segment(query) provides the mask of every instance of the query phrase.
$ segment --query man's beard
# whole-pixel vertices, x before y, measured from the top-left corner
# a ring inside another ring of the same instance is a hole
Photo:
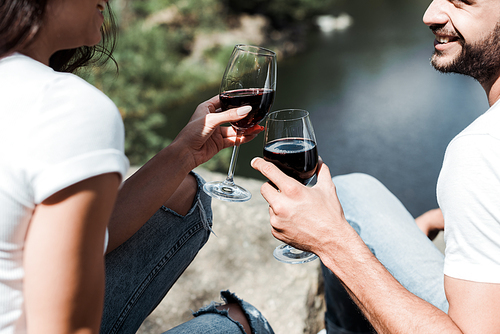
[[[438,60],[442,53],[436,50],[431,59],[431,63],[434,68],[443,73],[456,73],[470,76],[479,82],[484,83],[488,82],[496,76],[500,68],[500,23],[498,23],[495,28],[487,38],[473,44],[467,43],[462,39],[459,40],[462,46],[462,52],[453,60],[447,64],[440,65]]]

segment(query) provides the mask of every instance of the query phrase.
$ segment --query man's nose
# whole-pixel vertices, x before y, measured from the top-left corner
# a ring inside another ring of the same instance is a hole
[[[429,6],[424,14],[423,18],[423,22],[428,26],[439,25],[444,25],[448,22],[449,18],[447,13],[446,8],[449,4],[447,0],[433,0]]]

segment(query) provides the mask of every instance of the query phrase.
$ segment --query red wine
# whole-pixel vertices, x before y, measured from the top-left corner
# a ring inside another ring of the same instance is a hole
[[[264,146],[263,156],[265,160],[273,163],[287,175],[294,178],[298,181],[305,185],[309,183],[315,174],[318,166],[318,154],[316,144],[314,141],[302,138],[285,138],[272,141]]]
[[[220,94],[221,109],[224,111],[230,109],[248,105],[252,106],[252,109],[246,117],[238,121],[230,123],[237,129],[247,129],[259,123],[268,113],[273,103],[274,99],[275,91],[270,89],[242,89],[238,90],[227,91]]]

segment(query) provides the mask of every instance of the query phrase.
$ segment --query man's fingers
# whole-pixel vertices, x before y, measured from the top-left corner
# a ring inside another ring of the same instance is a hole
[[[285,174],[277,167],[273,163],[265,161],[264,159],[256,157],[251,162],[251,166],[255,169],[261,172],[273,185],[269,183],[260,189],[262,190],[269,189],[269,192],[276,192],[276,190],[280,189],[286,184],[286,180],[291,178]],[[297,182],[293,179],[290,180]]]
[[[317,176],[317,183],[319,183],[321,184],[325,182],[331,182],[331,174],[328,166],[320,159],[318,167]]]
[[[257,157],[252,159],[251,164],[252,167],[260,172],[266,177],[273,182],[274,182],[277,177],[277,174],[282,172],[275,166],[275,165],[262,159],[262,158]]]
[[[268,199],[273,196],[279,192],[279,190],[272,182],[268,181],[269,182],[265,182],[261,187],[261,193],[264,198],[269,203]]]

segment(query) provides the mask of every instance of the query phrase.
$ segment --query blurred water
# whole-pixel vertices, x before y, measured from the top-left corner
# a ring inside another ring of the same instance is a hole
[[[319,32],[309,35],[307,52],[280,62],[278,66],[277,96],[272,110],[287,108],[301,108],[310,111],[317,138],[320,155],[335,174],[355,172],[366,172],[376,177],[398,196],[414,216],[436,206],[435,186],[447,144],[457,133],[488,108],[485,94],[478,83],[464,76],[439,74],[428,64],[433,48],[433,35],[422,22],[422,16],[428,3],[424,1],[406,2],[367,0],[349,0],[330,13],[336,15],[345,12],[353,17],[353,25],[346,31],[323,34]],[[262,156],[262,136],[255,140],[241,147],[237,166],[236,175],[257,178],[263,178],[248,165],[253,156]],[[210,91],[205,93],[207,97],[218,92]]]

